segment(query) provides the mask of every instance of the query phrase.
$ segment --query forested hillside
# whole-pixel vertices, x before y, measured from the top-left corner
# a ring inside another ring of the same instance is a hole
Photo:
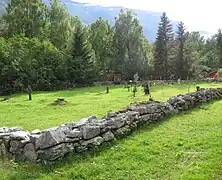
[[[141,79],[176,79],[180,77],[183,79],[200,78],[209,72],[222,66],[222,37],[221,30],[211,38],[206,40],[201,36],[199,32],[188,32],[184,23],[180,21],[177,25],[176,32],[173,31],[172,25],[166,13],[163,13],[159,21],[159,26],[156,35],[156,39],[154,43],[149,42],[145,36],[143,27],[133,11],[121,9],[112,26],[106,19],[100,18],[88,25],[84,23],[77,17],[71,15],[67,9],[66,5],[57,0],[52,0],[46,4],[41,0],[12,0],[6,6],[5,13],[1,16],[0,31],[0,93],[10,93],[24,90],[29,83],[35,90],[49,90],[69,88],[75,85],[89,85],[96,81],[107,81],[107,74],[114,73],[121,73],[126,81],[132,78],[137,72]],[[146,25],[149,26],[149,20]]]

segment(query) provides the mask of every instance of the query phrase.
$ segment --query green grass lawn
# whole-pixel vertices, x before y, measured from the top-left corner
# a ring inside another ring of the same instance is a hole
[[[110,87],[110,94],[105,94],[105,87],[99,86],[101,87],[78,88],[68,91],[40,92],[33,92],[33,101],[28,101],[28,94],[20,94],[12,95],[10,100],[5,102],[0,102],[0,126],[4,126],[11,127],[18,126],[30,131],[36,129],[43,129],[59,125],[66,122],[77,121],[82,118],[87,117],[91,115],[97,115],[97,117],[101,118],[107,113],[111,111],[117,111],[131,103],[137,101],[146,100],[150,97],[144,96],[143,89],[139,87],[137,95],[134,99],[132,96],[132,92],[129,92],[121,86],[114,86]],[[189,85],[185,84],[180,86],[176,85],[159,85],[151,88],[151,93],[155,100],[166,101],[170,97],[177,94],[182,93],[187,93]],[[196,85],[200,85],[202,87],[222,87],[222,84],[211,84],[201,83],[197,84],[193,83],[191,85],[190,91],[194,91],[196,86]],[[57,106],[50,104],[54,101],[60,97],[64,97],[68,102],[68,104],[64,106]]]
[[[192,111],[185,112],[184,114],[175,115],[167,120],[141,128],[126,138],[115,142],[89,154],[75,156],[56,165],[46,166],[41,165],[8,163],[0,166],[0,180],[8,179],[17,180],[23,179],[58,180],[92,180],[105,179],[124,180],[135,179],[176,180],[222,180],[222,116],[221,112],[222,106],[222,101],[218,101],[201,107]]]

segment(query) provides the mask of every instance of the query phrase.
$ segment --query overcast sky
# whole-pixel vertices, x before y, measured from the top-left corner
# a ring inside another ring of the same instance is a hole
[[[183,21],[189,30],[201,30],[206,31],[212,33],[216,33],[219,28],[222,28],[222,4],[221,0],[72,0],[75,1],[82,2],[86,2],[98,4],[105,6],[120,6],[137,9],[149,10],[157,12],[161,12],[165,11],[168,15],[170,19]]]

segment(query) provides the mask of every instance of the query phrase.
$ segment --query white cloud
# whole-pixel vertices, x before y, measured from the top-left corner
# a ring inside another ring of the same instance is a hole
[[[149,10],[157,12],[161,12],[165,11],[168,15],[170,19],[182,21],[184,22],[189,30],[201,30],[209,32],[214,33],[220,28],[222,28],[222,14],[221,7],[222,3],[221,0],[132,0],[79,0],[79,2],[85,2],[94,3],[106,6],[120,6],[137,9]]]

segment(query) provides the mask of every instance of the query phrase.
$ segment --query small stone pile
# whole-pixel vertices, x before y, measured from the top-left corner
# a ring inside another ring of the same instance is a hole
[[[222,99],[222,89],[219,88],[215,89],[209,88],[211,89],[201,89],[200,91],[176,96],[171,98],[166,102],[151,101],[132,104],[117,112],[109,113],[103,118],[99,120],[94,116],[80,120],[79,122],[74,122],[68,123],[52,128],[41,131],[36,130],[31,133],[23,131],[19,128],[12,128],[0,127],[0,156],[4,157],[13,158],[22,161],[45,162],[43,163],[55,162],[70,153],[78,153],[96,148],[106,142],[109,142],[117,138],[123,137],[127,135],[138,127],[144,124],[148,124],[162,119],[179,112],[194,108],[203,103],[218,99]]]

